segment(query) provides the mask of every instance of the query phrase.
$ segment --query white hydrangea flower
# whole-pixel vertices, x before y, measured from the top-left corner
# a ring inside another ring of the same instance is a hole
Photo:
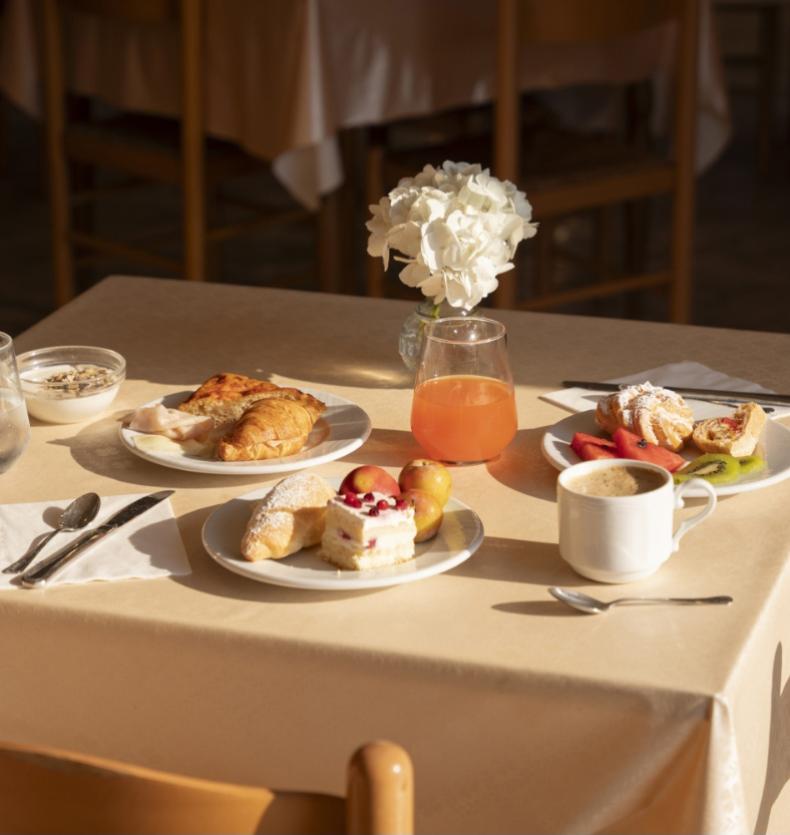
[[[537,225],[531,221],[532,210],[525,194],[509,181],[500,181],[479,165],[460,162],[445,161],[439,169],[427,164],[415,177],[402,179],[397,187],[370,209],[368,252],[372,257],[381,257],[386,270],[391,249],[401,254],[395,259],[406,264],[399,277],[409,287],[417,287],[437,304],[446,300],[451,306],[468,310],[476,306],[499,286],[497,276],[513,268],[513,259],[518,243],[537,234]]]

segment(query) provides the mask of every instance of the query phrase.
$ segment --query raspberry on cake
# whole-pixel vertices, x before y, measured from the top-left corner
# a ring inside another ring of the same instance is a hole
[[[414,539],[416,532],[413,508],[405,501],[377,492],[340,494],[331,499],[327,506],[326,523],[321,545],[321,555],[325,560],[342,569],[361,570],[380,568],[406,561],[414,557]]]

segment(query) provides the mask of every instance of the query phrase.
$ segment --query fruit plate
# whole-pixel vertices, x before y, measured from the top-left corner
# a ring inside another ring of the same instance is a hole
[[[330,591],[376,589],[415,581],[448,571],[471,557],[481,544],[484,534],[482,522],[473,510],[452,496],[445,507],[443,520],[439,531],[433,539],[416,545],[415,559],[390,567],[365,571],[340,570],[320,558],[317,546],[305,549],[283,559],[249,562],[240,555],[240,543],[254,506],[272,489],[270,485],[245,494],[218,507],[207,519],[202,530],[202,541],[209,555],[222,567],[253,580],[270,584],[300,589]],[[340,479],[327,479],[332,486],[339,487]]]
[[[325,403],[327,408],[314,426],[303,449],[292,455],[280,458],[256,461],[227,462],[189,455],[179,451],[144,450],[137,446],[136,439],[144,434],[122,426],[120,430],[121,441],[132,453],[144,459],[163,466],[191,472],[217,474],[268,475],[308,468],[343,457],[361,446],[369,436],[371,429],[370,417],[358,405],[337,395],[306,388],[302,389]],[[152,406],[160,403],[169,408],[174,408],[188,397],[191,391],[183,391],[170,394],[143,405]]]
[[[790,429],[775,420],[768,419],[755,453],[766,459],[766,468],[759,472],[744,476],[735,483],[714,486],[718,495],[723,496],[770,486],[790,476]],[[549,463],[561,470],[581,461],[569,445],[576,431],[599,435],[603,434],[594,419],[594,409],[570,415],[556,423],[543,434],[542,451]],[[687,399],[696,420],[731,414],[734,409]],[[694,447],[680,452],[684,458],[691,460],[703,454]],[[699,488],[689,488],[684,495],[691,497],[704,498],[706,494]]]

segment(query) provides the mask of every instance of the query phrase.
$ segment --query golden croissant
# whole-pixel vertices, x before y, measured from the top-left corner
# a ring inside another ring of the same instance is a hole
[[[236,424],[220,441],[217,448],[217,456],[223,461],[241,461],[277,458],[293,454],[304,446],[314,425],[324,408],[323,404],[308,396],[303,399],[291,399],[286,396],[268,398],[257,401],[244,412]]]

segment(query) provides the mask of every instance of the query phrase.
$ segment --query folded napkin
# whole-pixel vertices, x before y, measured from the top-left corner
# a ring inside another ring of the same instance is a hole
[[[629,375],[606,380],[601,382],[635,384],[648,381],[654,385],[669,387],[674,386],[742,391],[757,394],[774,392],[750,381],[729,376],[696,362],[681,362],[666,365]],[[593,409],[599,399],[608,395],[581,388],[569,388],[541,395],[542,399],[575,412]],[[780,417],[790,414],[790,407],[777,406],[772,404],[775,411],[769,414],[771,418]]]
[[[83,583],[96,580],[140,579],[190,574],[191,568],[178,529],[170,501],[166,499],[92,545],[70,563],[49,582],[46,586]],[[46,502],[0,505],[0,568],[5,567],[23,555],[40,535],[50,531],[70,499]],[[108,519],[116,512],[144,494],[128,494],[103,497],[97,517],[85,530],[100,524]],[[64,531],[55,535],[30,565],[35,565],[42,559],[58,550],[82,533]],[[0,590],[20,587],[13,582],[15,575],[0,574]]]

